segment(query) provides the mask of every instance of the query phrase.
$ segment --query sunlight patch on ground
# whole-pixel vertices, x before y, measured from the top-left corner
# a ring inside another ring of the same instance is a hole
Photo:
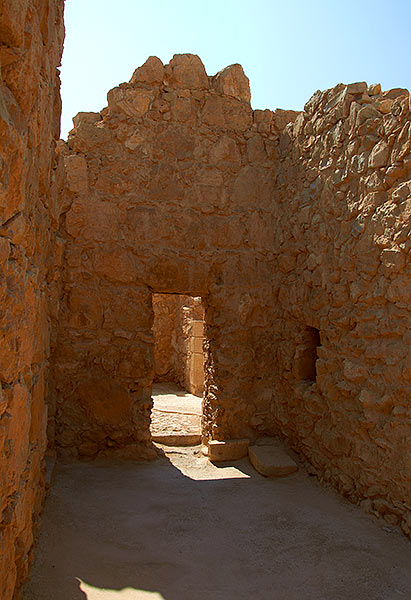
[[[124,588],[120,590],[114,590],[99,588],[90,585],[79,579],[77,579],[80,585],[81,591],[85,593],[87,600],[165,600],[161,593],[143,590],[138,590],[134,588]]]
[[[236,479],[250,478],[250,475],[239,469],[233,466],[221,466],[217,467],[208,461],[205,457],[197,459],[197,469],[196,467],[196,463],[188,465],[184,462],[178,454],[167,453],[167,457],[174,467],[180,471],[187,478],[198,481]],[[208,468],[204,469],[204,464],[205,462]]]

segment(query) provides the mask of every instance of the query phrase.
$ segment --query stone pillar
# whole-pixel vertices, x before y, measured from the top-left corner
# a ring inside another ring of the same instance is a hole
[[[204,355],[203,350],[204,328],[204,321],[202,320],[193,319],[191,322],[191,336],[189,342],[188,364],[189,380],[189,389],[190,393],[198,396],[202,395],[204,386]]]

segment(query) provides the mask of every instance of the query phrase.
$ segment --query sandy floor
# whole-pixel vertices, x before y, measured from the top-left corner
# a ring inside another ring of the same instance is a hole
[[[153,441],[157,442],[166,443],[170,445],[195,445],[201,443],[201,429],[202,399],[189,393],[172,383],[154,384],[152,394],[154,404],[151,415],[151,425],[150,429]]]
[[[152,463],[78,463],[57,465],[43,518],[42,532],[32,579],[26,588],[24,600],[368,600],[409,600],[411,596],[411,544],[398,532],[365,514],[302,472],[280,479],[266,479],[256,473],[245,459],[232,464],[211,465],[197,448],[166,449],[167,455]]]

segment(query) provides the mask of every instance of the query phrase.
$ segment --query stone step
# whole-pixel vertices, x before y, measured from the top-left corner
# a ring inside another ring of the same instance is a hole
[[[201,434],[195,434],[171,433],[169,434],[166,433],[162,434],[152,434],[151,438],[153,442],[161,444],[168,446],[195,446],[201,444]]]
[[[249,443],[249,439],[232,439],[234,440],[219,441],[213,440],[208,442],[208,459],[213,462],[224,461],[237,460],[246,456],[247,454]]]
[[[248,451],[249,455],[249,459],[254,468],[261,474],[267,477],[279,477],[288,475],[298,470],[298,467],[294,460],[290,457],[280,445],[276,444],[271,444],[269,445],[254,445],[249,447]]]

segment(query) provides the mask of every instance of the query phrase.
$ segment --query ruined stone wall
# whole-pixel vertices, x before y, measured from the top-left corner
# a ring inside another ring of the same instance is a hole
[[[288,126],[281,138],[274,214],[276,267],[273,271],[275,316],[270,353],[276,361],[276,370],[271,380],[272,392],[271,409],[260,426],[288,437],[293,446],[328,480],[353,501],[361,500],[365,509],[383,514],[390,524],[401,523],[405,533],[409,534],[411,525],[411,460],[410,349],[411,336],[410,301],[411,131],[409,94],[405,89],[381,93],[379,86],[360,84],[340,85],[312,97],[294,123]]]
[[[202,395],[204,384],[204,354],[202,348],[202,342],[203,336],[198,334],[198,327],[193,325],[194,319],[204,323],[204,311],[200,298],[194,298],[190,296],[171,294],[153,294],[152,300],[154,316],[153,331],[154,341],[154,382],[174,382],[189,392],[198,395]]]
[[[54,274],[51,256],[55,255],[55,233],[58,223],[57,183],[58,178],[54,147],[59,134],[60,107],[58,66],[60,62],[63,38],[62,12],[64,3],[59,0],[16,0],[1,3],[0,20],[0,296],[0,594],[2,600],[19,597],[20,584],[27,575],[35,531],[44,491],[44,456],[46,445],[46,418],[45,395],[47,384],[47,362],[49,351],[49,293]]]
[[[250,433],[249,418],[254,412],[254,383],[267,376],[272,366],[255,362],[253,346],[266,344],[264,327],[269,322],[273,265],[268,259],[275,239],[271,207],[274,184],[273,167],[280,127],[289,113],[251,110],[248,81],[239,65],[231,66],[214,77],[208,77],[198,56],[177,54],[167,66],[152,57],[130,79],[108,93],[108,107],[98,113],[78,113],[64,151],[66,177],[65,214],[59,234],[65,239],[65,267],[62,310],[59,318],[58,341],[53,359],[58,414],[56,440],[62,454],[88,456],[119,450],[147,457],[150,453],[149,421],[153,372],[152,293],[172,293],[203,297],[205,306],[208,350],[205,413],[205,434],[218,438],[240,437]]]
[[[148,456],[150,395],[153,374],[151,293],[158,292],[202,296],[205,308],[206,338],[205,397],[203,419],[204,439],[227,439],[279,433],[309,462],[314,470],[352,499],[410,532],[410,418],[407,391],[409,384],[409,328],[410,106],[406,89],[381,93],[380,87],[354,84],[316,93],[301,113],[250,110],[248,82],[238,65],[209,78],[197,56],[178,55],[165,67],[154,57],[134,73],[131,82],[108,92],[109,106],[100,113],[80,113],[64,150],[66,173],[65,216],[60,233],[66,244],[63,310],[54,360],[58,417],[57,445],[64,454],[93,456],[112,448]]]
[[[184,333],[182,325],[182,315],[183,307],[189,303],[190,297],[181,295],[171,294],[153,294],[153,301],[154,321],[153,325],[154,347],[154,382],[173,382],[183,385],[186,357]]]

